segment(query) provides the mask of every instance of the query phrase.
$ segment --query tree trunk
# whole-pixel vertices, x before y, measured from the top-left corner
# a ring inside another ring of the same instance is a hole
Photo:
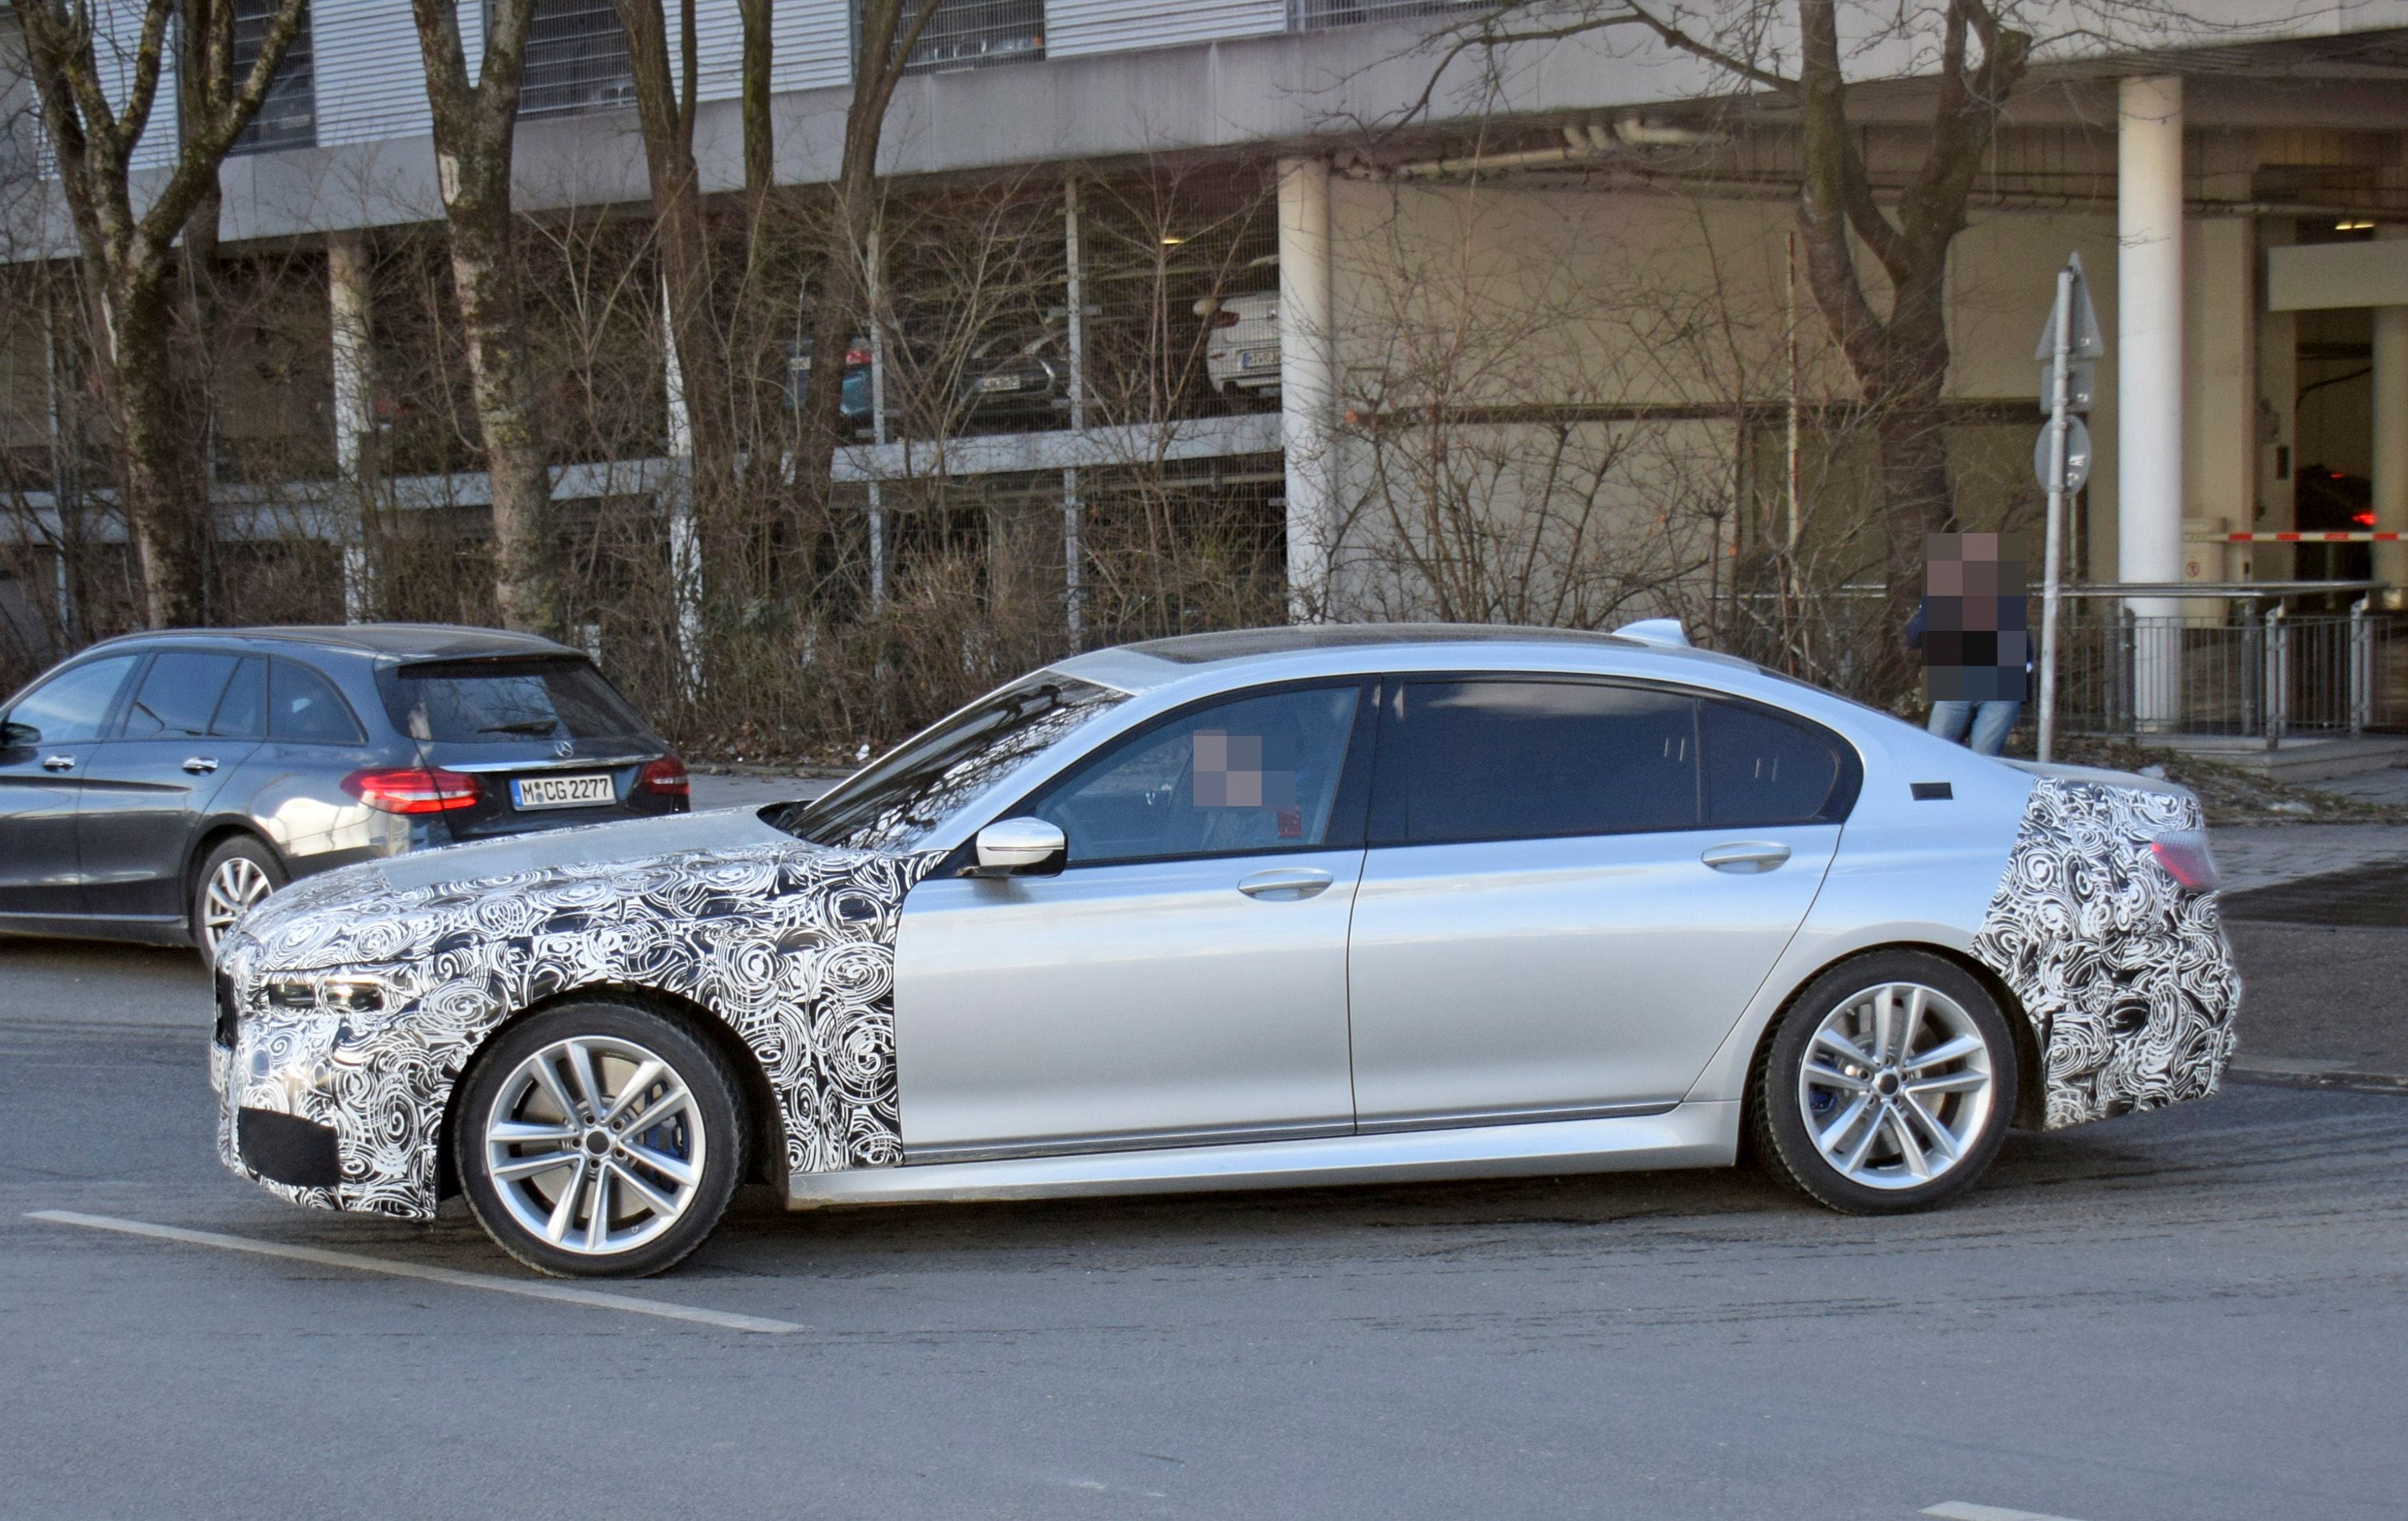
[[[142,582],[144,621],[152,627],[199,624],[204,615],[201,535],[209,529],[207,506],[193,509],[196,484],[187,469],[193,456],[177,413],[177,367],[172,363],[174,321],[172,289],[163,270],[122,279],[106,296],[110,342],[109,379],[120,435],[121,500]]]
[[[425,68],[438,176],[444,200],[454,292],[460,309],[475,407],[489,476],[498,612],[505,627],[557,634],[561,622],[548,533],[550,482],[537,409],[533,354],[524,320],[510,196],[511,161],[525,39],[534,0],[493,0],[480,79],[470,86],[452,0],[412,0]]]
[[[749,205],[756,216],[774,179],[774,138],[770,112],[770,74],[772,60],[773,0],[738,0],[742,30],[740,70],[740,111],[745,189]]]
[[[742,563],[742,548],[733,521],[738,496],[737,440],[730,365],[713,302],[713,263],[707,218],[693,146],[695,60],[695,0],[680,0],[682,79],[672,79],[663,0],[615,0],[629,43],[633,78],[651,183],[668,323],[691,438],[694,507],[707,561],[725,578]],[[722,591],[740,598],[746,594],[723,582]]]

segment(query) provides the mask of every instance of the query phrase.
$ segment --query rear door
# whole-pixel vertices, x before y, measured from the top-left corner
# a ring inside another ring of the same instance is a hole
[[[179,649],[155,653],[141,675],[111,738],[99,746],[87,770],[78,813],[78,835],[89,912],[112,916],[173,917],[187,912],[183,875],[194,835],[226,780],[256,749],[266,662],[233,652]]]
[[[480,795],[474,805],[443,814],[453,839],[464,839],[624,817],[682,811],[685,794],[659,790],[645,781],[644,767],[667,753],[666,747],[591,664],[573,656],[423,662],[380,672],[378,680],[394,725],[419,743],[423,765],[476,777]]]
[[[1410,680],[1384,704],[1370,845],[1354,919],[1350,960],[1354,1069],[1359,1119],[1366,1128],[1429,1126],[1572,1117],[1673,1103],[1685,1093],[1762,982],[1817,894],[1854,790],[1851,754],[1839,740],[1765,710],[1665,688],[1552,677]]]
[[[75,813],[81,788],[81,773],[96,751],[122,688],[142,656],[132,653],[86,661],[56,673],[31,690],[7,712],[0,735],[0,914],[62,918],[84,914],[86,901],[80,880]]]

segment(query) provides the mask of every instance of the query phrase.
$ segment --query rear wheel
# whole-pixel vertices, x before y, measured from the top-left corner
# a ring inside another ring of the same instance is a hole
[[[738,1082],[723,1058],[672,1020],[634,1005],[594,1000],[546,1011],[512,1025],[482,1054],[454,1103],[452,1154],[472,1212],[496,1243],[523,1263],[553,1276],[645,1275],[666,1270],[700,1244],[724,1214],[743,1169],[745,1137]]]
[[[1930,1207],[1970,1187],[1992,1161],[2016,1103],[2015,1046],[2005,1016],[1984,985],[1959,967],[1925,952],[1895,951],[1863,956],[1827,972],[1799,997],[1756,1063],[1748,1103],[1757,1147],[1772,1174],[1828,1207],[1851,1213],[1891,1213]]]
[[[219,844],[204,861],[196,878],[189,922],[192,940],[206,962],[213,967],[222,939],[240,916],[286,882],[286,874],[271,850],[259,840],[247,836],[235,836]]]

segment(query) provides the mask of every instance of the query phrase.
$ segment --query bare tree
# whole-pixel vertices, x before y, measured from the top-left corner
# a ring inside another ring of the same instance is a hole
[[[1442,50],[1450,62],[1469,52],[1626,31],[1702,61],[1741,89],[1771,91],[1795,104],[1802,163],[1797,216],[1810,292],[1835,343],[1846,358],[1878,436],[1883,509],[1887,521],[1891,627],[1901,624],[1919,586],[1923,534],[1948,525],[1952,511],[1943,400],[1951,359],[1945,306],[1948,255],[1996,136],[2007,97],[2025,75],[2033,47],[2032,34],[2013,24],[2013,0],[1915,0],[1890,12],[1864,12],[1879,36],[1843,37],[1839,0],[1740,0],[1698,9],[1619,0],[1578,0],[1570,10],[1510,0],[1457,32]],[[1929,58],[1929,119],[1921,156],[1887,208],[1877,192],[1849,106],[1851,60],[1882,56],[1870,44],[1887,42],[1920,53],[1934,36],[1938,47]],[[1873,687],[1897,685],[1907,674],[1903,651],[1895,650]],[[1885,305],[1856,258],[1859,246],[1870,254],[1887,288]]]
[[[698,518],[712,539],[722,538],[736,485],[738,448],[732,372],[714,310],[712,243],[694,151],[697,69],[695,0],[678,0],[679,40],[674,76],[664,0],[613,0],[629,45],[634,89],[646,152],[668,323],[692,448],[694,498]]]
[[[857,24],[853,93],[848,108],[838,176],[832,187],[835,215],[810,294],[810,382],[799,411],[796,469],[798,493],[809,505],[824,510],[840,418],[840,379],[844,357],[859,319],[865,261],[879,211],[878,157],[887,111],[909,60],[940,0],[864,0]]]
[[[490,483],[497,610],[503,623],[511,628],[552,631],[559,618],[547,543],[550,483],[538,412],[534,364],[526,329],[512,214],[511,178],[516,121],[532,0],[492,0],[479,76],[470,82],[453,0],[411,0],[426,77],[438,178],[445,208],[453,283],[464,332],[476,412]]]
[[[238,135],[255,115],[303,19],[306,0],[278,0],[250,72],[231,90],[231,33],[230,0],[197,7],[208,24],[194,24],[209,79],[186,92],[186,115],[174,165],[137,213],[132,160],[152,120],[176,0],[144,0],[121,99],[112,104],[93,7],[71,0],[13,0],[66,202],[101,322],[108,399],[118,441],[121,496],[143,581],[144,616],[153,625],[197,623],[203,615],[204,536],[208,533],[206,469],[178,420],[179,366],[175,364],[175,245],[205,203],[214,204],[220,165]]]

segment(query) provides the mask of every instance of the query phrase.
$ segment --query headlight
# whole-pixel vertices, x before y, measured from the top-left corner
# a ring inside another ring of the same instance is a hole
[[[326,1012],[341,1013],[364,1013],[380,1011],[385,1003],[384,989],[377,983],[364,979],[337,977],[315,983],[302,979],[277,980],[266,986],[265,1000],[272,1009],[290,1012]]]

